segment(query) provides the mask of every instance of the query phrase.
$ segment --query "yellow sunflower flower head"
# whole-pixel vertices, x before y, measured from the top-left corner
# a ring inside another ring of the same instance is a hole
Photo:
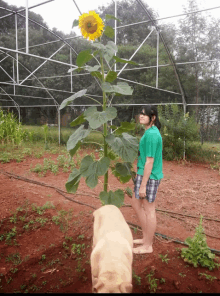
[[[84,38],[91,40],[95,40],[96,39],[102,35],[103,27],[104,29],[104,24],[102,20],[99,15],[94,12],[96,11],[89,11],[89,13],[85,13],[80,16],[79,19],[79,27]]]

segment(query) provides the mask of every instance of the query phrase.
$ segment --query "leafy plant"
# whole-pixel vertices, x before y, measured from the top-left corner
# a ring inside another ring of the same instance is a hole
[[[160,259],[161,257],[162,262],[166,262],[164,263],[168,264],[168,261],[171,259],[167,258],[168,254],[165,255],[159,254]]]
[[[13,253],[7,256],[5,260],[7,262],[11,262],[15,265],[19,265],[22,261],[21,260],[20,254],[17,252],[15,253]]]
[[[202,225],[202,221],[203,217],[201,215],[199,224],[196,228],[195,234],[193,238],[189,237],[185,240],[185,242],[188,246],[188,248],[182,248],[181,253],[181,257],[185,259],[183,260],[189,263],[194,265],[194,267],[198,267],[198,265],[209,268],[209,270],[213,270],[215,267],[219,267],[220,265],[214,261],[216,255],[212,253],[207,244],[206,239]]]
[[[134,278],[135,282],[137,285],[141,285],[141,277],[135,274],[134,270],[132,270],[132,277]]]
[[[206,279],[211,281],[211,282],[216,279],[218,279],[214,276],[212,276],[208,274],[204,273],[199,273],[199,275],[207,277],[206,278]]]
[[[159,280],[153,277],[154,275],[154,271],[151,271],[146,277],[148,280],[150,291],[155,293],[157,288],[157,282]]]
[[[104,153],[99,160],[94,160],[89,154],[82,159],[79,169],[75,167],[70,174],[66,186],[66,191],[75,193],[77,191],[81,178],[84,177],[88,187],[95,188],[98,183],[98,178],[104,175],[103,191],[99,195],[102,204],[113,204],[119,207],[123,204],[124,198],[124,192],[120,189],[108,192],[108,171],[110,167],[117,173],[117,177],[121,180],[126,178],[126,182],[130,181],[131,175],[130,170],[126,164],[131,164],[137,156],[138,148],[138,139],[128,133],[135,128],[135,124],[127,122],[123,123],[118,127],[113,125],[108,127],[107,122],[114,120],[117,116],[117,109],[111,106],[114,96],[119,95],[132,95],[133,91],[131,87],[126,82],[117,82],[117,84],[113,84],[117,79],[117,72],[113,71],[114,65],[118,63],[138,65],[131,61],[120,58],[116,56],[118,49],[113,41],[108,41],[105,46],[101,41],[101,34],[98,39],[90,45],[94,49],[88,49],[79,53],[76,60],[77,67],[70,69],[69,72],[75,71],[79,72],[83,70],[89,72],[97,81],[102,91],[102,103],[87,95],[87,89],[81,90],[63,101],[59,109],[61,110],[78,98],[85,96],[94,101],[99,105],[98,109],[94,106],[90,107],[86,110],[77,118],[71,122],[70,126],[73,127],[79,126],[70,137],[67,143],[67,150],[72,158],[90,133],[95,131],[103,136],[103,144],[95,142],[91,139],[90,143],[100,146]],[[105,28],[103,32],[108,38],[114,38],[114,31],[111,26],[107,26],[106,24],[109,19],[115,19],[115,17],[106,15],[105,21]],[[122,162],[115,164],[118,166],[111,165],[113,153],[121,158]],[[83,125],[87,121],[89,126],[87,130]],[[93,60],[97,65],[88,65]],[[79,23],[76,19],[74,26]],[[110,129],[114,130],[110,135]]]
[[[159,116],[162,126],[160,131],[162,135],[163,139],[163,158],[167,160],[179,159],[183,158],[184,146],[184,141],[187,141],[187,146],[191,142],[199,139],[199,126],[196,122],[195,116],[189,116],[189,112],[184,115],[182,108],[174,104],[170,104],[172,105],[158,106],[158,112]]]

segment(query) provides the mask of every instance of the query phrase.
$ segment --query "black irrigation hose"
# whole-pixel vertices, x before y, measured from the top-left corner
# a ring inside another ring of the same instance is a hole
[[[63,196],[69,200],[73,202],[79,203],[86,206],[90,206],[91,208],[91,205],[88,205],[77,201],[71,200],[73,199],[68,198],[62,193],[63,191],[53,186],[52,186],[39,182],[25,178],[12,174],[3,170],[0,170],[0,174],[1,173],[10,177],[16,178],[22,181],[35,183],[36,184],[42,186],[50,187],[54,189]],[[156,237],[157,236],[160,236],[165,239],[168,240],[172,240],[170,241],[175,242],[183,245],[188,246],[186,243],[179,240],[178,239],[167,236],[166,235],[155,232]],[[142,231],[140,227],[140,226],[137,225],[130,222],[126,221],[128,225],[132,226],[132,228],[136,228]],[[209,248],[211,252],[216,254],[220,255],[220,250],[217,250]],[[96,208],[92,206],[92,208],[96,209]]]
[[[155,235],[158,236],[162,237],[163,239],[170,240],[173,242],[178,243],[183,245],[188,246],[185,242],[181,241],[176,238],[173,238],[160,233],[155,232]],[[126,223],[134,228],[136,228],[140,230],[141,231],[142,231],[140,227],[137,225],[130,222],[128,222]],[[209,248],[211,252],[216,254],[219,255],[220,255],[220,250],[217,250]]]

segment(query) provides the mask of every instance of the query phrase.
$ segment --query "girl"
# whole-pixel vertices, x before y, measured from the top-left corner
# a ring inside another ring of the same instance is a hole
[[[148,105],[142,107],[139,118],[140,124],[144,125],[146,130],[140,141],[139,146],[137,169],[137,176],[132,199],[132,206],[136,213],[140,222],[143,234],[143,239],[134,240],[134,244],[140,244],[142,245],[133,249],[133,253],[138,254],[152,253],[153,249],[152,247],[154,234],[156,229],[156,222],[155,199],[160,181],[163,177],[162,166],[162,138],[159,131],[161,125],[159,121],[158,114],[156,106]]]

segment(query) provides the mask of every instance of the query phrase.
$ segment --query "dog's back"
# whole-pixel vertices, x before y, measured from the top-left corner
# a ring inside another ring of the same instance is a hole
[[[91,256],[91,261],[93,285],[93,290],[100,292],[111,292],[120,293],[131,292],[132,288],[132,262],[133,256],[132,251],[133,243],[133,239],[131,231],[124,218],[120,210],[116,206],[110,205],[106,205],[97,210],[93,213],[94,219],[93,249]]]
[[[96,234],[93,241],[93,249],[95,246],[97,241],[101,238],[106,234],[114,231],[118,231],[119,230],[121,234],[121,236],[128,240],[129,244],[130,242],[131,247],[133,247],[133,239],[130,228],[129,227],[124,218],[121,212],[116,206],[112,205],[106,205],[93,212],[94,220],[94,225],[93,229]]]

